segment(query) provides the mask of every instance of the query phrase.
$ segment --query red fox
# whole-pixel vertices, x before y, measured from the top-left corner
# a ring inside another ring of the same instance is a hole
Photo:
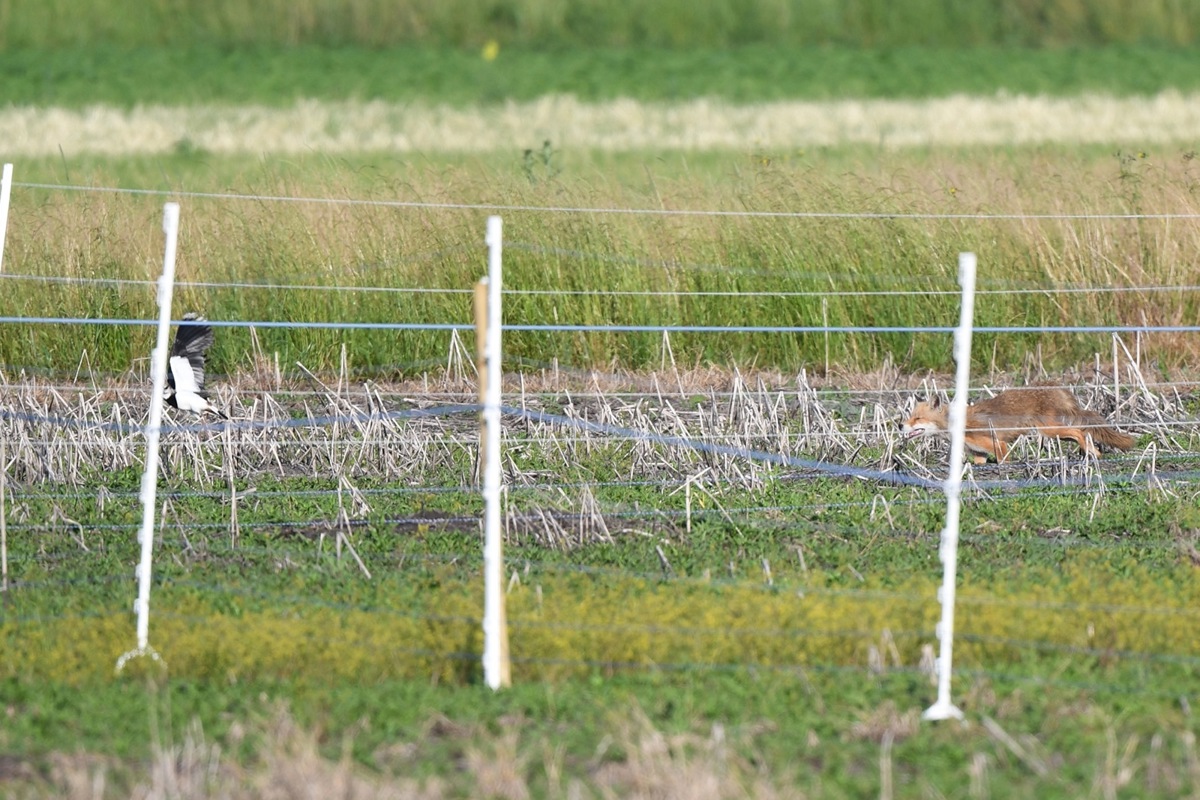
[[[1004,462],[1012,444],[1022,434],[1033,431],[1047,438],[1074,439],[1085,454],[1098,456],[1097,444],[1124,450],[1130,449],[1136,443],[1134,438],[1109,426],[1101,415],[1081,407],[1072,392],[1062,388],[1034,387],[1006,390],[994,397],[968,406],[966,410],[965,444],[976,464],[986,463],[988,454],[994,456],[999,463]],[[917,404],[911,415],[902,425],[902,433],[906,439],[947,431],[949,407],[935,400]]]

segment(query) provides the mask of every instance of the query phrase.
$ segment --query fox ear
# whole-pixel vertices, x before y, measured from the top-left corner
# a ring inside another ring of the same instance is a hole
[[[930,402],[930,407],[935,410],[940,408],[942,406],[942,402],[939,396],[934,396]]]

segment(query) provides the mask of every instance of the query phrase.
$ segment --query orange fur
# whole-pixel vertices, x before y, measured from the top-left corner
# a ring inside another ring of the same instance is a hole
[[[966,416],[965,444],[976,463],[985,463],[989,455],[994,456],[999,463],[1004,461],[1014,441],[1023,434],[1034,431],[1047,438],[1071,439],[1077,442],[1083,453],[1099,456],[1096,444],[1128,451],[1136,443],[1134,438],[1111,427],[1101,415],[1081,407],[1072,392],[1062,388],[1032,387],[1007,390],[994,397],[968,406]],[[902,426],[904,437],[909,438],[947,431],[949,407],[936,401],[919,403]]]

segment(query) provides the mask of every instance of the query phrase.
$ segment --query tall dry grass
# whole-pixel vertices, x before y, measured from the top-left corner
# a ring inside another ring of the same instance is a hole
[[[1151,326],[1191,324],[1198,313],[1194,259],[1200,240],[1196,195],[1200,168],[1186,151],[1121,152],[1040,149],[893,153],[848,161],[836,151],[649,161],[564,155],[555,172],[532,172],[516,158],[415,164],[382,159],[299,159],[288,167],[250,174],[237,158],[182,167],[169,184],[190,190],[235,189],[239,194],[333,199],[319,203],[244,197],[183,197],[176,309],[198,309],[217,320],[292,322],[390,322],[472,326],[469,289],[486,268],[482,233],[488,208],[341,204],[350,199],[505,205],[505,321],[512,325],[795,326],[937,327],[957,323],[956,258],[963,249],[979,253],[977,325],[1032,329],[977,336],[976,357],[986,369],[1018,368],[1035,351],[1050,366],[1069,366],[1113,350],[1109,333],[1044,334],[1038,326]],[[15,193],[4,272],[62,279],[153,281],[161,267],[161,196],[24,190]],[[679,332],[671,336],[679,360],[786,369],[834,363],[869,370],[889,359],[910,370],[948,368],[951,353],[945,333],[886,332],[814,334]],[[418,371],[445,359],[451,335],[445,330],[260,329],[253,340],[244,328],[222,329],[211,359],[217,373],[247,365],[255,351],[320,370],[338,366],[344,345],[353,368],[374,375]],[[120,373],[144,362],[152,333],[144,327],[11,325],[0,339],[0,364],[64,372],[81,366]],[[660,331],[508,331],[505,356],[513,364],[651,367],[663,358]],[[153,291],[147,284],[50,283],[4,278],[12,312],[20,316],[152,319]],[[1122,337],[1164,369],[1191,363],[1200,348],[1192,333],[1126,333]],[[660,213],[601,213],[597,209],[644,209]],[[117,182],[99,168],[88,182]],[[669,213],[718,210],[726,215]]]

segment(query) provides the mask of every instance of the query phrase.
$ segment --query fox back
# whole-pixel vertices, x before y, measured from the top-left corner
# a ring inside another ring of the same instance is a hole
[[[1102,416],[1081,407],[1073,394],[1066,389],[1053,387],[1031,387],[1008,390],[967,407],[966,422],[966,445],[980,464],[990,455],[1003,462],[1012,443],[1024,433],[1035,431],[1048,438],[1073,439],[1085,453],[1097,455],[1094,443],[1127,450],[1134,445],[1134,438],[1109,426]],[[948,407],[936,401],[918,403],[902,427],[905,438],[911,438],[946,431],[948,427]]]

